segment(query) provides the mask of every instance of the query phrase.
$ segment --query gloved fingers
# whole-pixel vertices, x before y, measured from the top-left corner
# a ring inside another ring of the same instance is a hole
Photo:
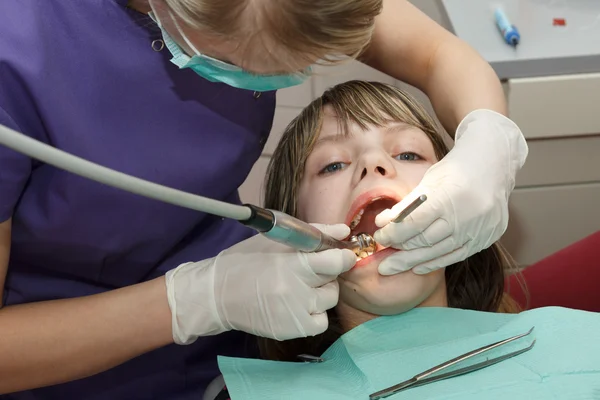
[[[402,200],[396,204],[390,209],[383,210],[380,214],[376,216],[375,220],[375,224],[380,228],[388,224],[395,218],[404,210],[415,200],[426,191],[424,188],[418,186],[406,196]]]
[[[379,264],[378,270],[381,275],[391,275],[407,271],[418,265],[425,265],[425,263],[432,263],[426,265],[438,265],[446,266],[451,264],[444,265],[440,262],[436,264],[434,262],[444,256],[452,252],[461,246],[457,245],[453,236],[450,236],[431,247],[424,247],[411,250],[397,252],[389,256]]]
[[[273,320],[266,330],[257,331],[251,333],[258,336],[268,337],[280,341],[287,340],[316,335],[324,332],[328,326],[328,317],[326,312],[310,314],[304,308],[299,314],[297,309],[289,308],[285,314],[275,315],[272,316]]]
[[[304,298],[311,302],[307,305],[306,314],[302,313],[301,317],[296,317],[297,323],[296,332],[302,332],[302,336],[313,336],[324,332],[328,326],[328,321],[327,310],[331,309],[337,305],[339,296],[339,285],[336,279],[320,287],[312,289],[310,294]],[[287,339],[292,339],[300,335],[293,337],[287,337]]]
[[[386,247],[391,247],[398,248],[403,243],[413,238],[423,232],[442,216],[439,212],[430,202],[425,202],[408,216],[404,221],[397,223],[391,222],[375,232],[374,237],[375,241]]]
[[[320,287],[312,289],[311,303],[309,310],[310,315],[323,313],[337,305],[339,297],[339,283],[335,280]]]
[[[307,264],[311,272],[313,272],[303,277],[305,282],[312,287],[319,287],[335,279],[338,275],[351,269],[356,264],[356,256],[351,250],[343,249],[331,249],[315,253],[299,253],[301,257],[305,258]]]
[[[329,225],[323,224],[311,223],[311,225],[315,227],[324,233],[338,240],[342,240],[349,236],[350,232],[350,228],[344,224],[335,224]]]
[[[444,219],[440,218],[433,222],[425,231],[402,243],[395,244],[394,247],[401,250],[411,250],[433,246],[452,235],[452,230],[450,224]]]
[[[380,229],[374,233],[374,240],[384,246],[397,248],[403,243],[423,232],[432,224],[441,217],[443,208],[439,206],[436,200],[430,197],[426,202],[422,204],[402,221],[397,223],[392,221],[413,202],[417,198],[421,195],[429,193],[429,189],[423,185],[419,185],[401,201],[388,210],[384,210],[376,217],[375,222]]]
[[[443,256],[425,263],[420,264],[413,268],[413,272],[416,274],[426,274],[441,268],[444,268],[451,265],[465,260],[470,255],[469,242],[459,248]]]
[[[318,313],[310,315],[311,321],[310,325],[304,330],[305,336],[315,336],[322,333],[326,331],[328,327],[328,316],[326,312],[321,312],[323,313]]]
[[[347,271],[353,267],[356,262],[356,256],[352,251],[344,249],[332,249],[316,253],[311,253],[307,254],[307,259],[311,268],[316,274],[332,276],[336,277],[340,274]],[[311,224],[324,233],[336,239],[341,240],[347,238],[350,234],[350,228],[344,224],[338,224],[328,225],[326,224]]]

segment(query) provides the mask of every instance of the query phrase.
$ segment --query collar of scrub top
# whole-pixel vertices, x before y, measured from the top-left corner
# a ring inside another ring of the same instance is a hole
[[[535,343],[535,339],[528,345],[518,350],[481,362],[444,373],[438,374],[441,371],[458,364],[463,363],[473,357],[492,350],[525,337],[531,334],[534,328],[533,326],[529,331],[508,338],[479,348],[465,353],[416,375],[409,379],[392,386],[371,394],[368,400],[379,400],[388,397],[408,388],[416,387],[476,371],[498,363],[526,352],[532,349]],[[297,356],[300,360],[311,363],[320,363],[325,362],[325,359],[307,354],[302,354]]]

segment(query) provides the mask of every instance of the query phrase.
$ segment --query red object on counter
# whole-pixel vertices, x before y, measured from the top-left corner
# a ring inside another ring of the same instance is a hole
[[[566,26],[566,20],[563,18],[554,18],[553,21],[553,26]]]

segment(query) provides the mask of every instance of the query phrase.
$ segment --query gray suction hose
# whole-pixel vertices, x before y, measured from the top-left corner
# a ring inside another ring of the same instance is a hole
[[[69,172],[128,192],[186,208],[236,220],[247,226],[252,228],[274,241],[287,245],[302,251],[321,251],[334,248],[351,249],[357,254],[361,253],[364,242],[360,241],[341,241],[328,236],[309,224],[286,214],[272,210],[268,210],[252,205],[236,205],[196,195],[140,179],[96,164],[45,144],[0,124],[0,144],[28,156]]]
[[[251,218],[252,210],[245,206],[236,205],[196,195],[140,179],[96,164],[45,144],[0,124],[0,144],[33,158],[80,176],[129,192],[175,205],[215,215],[240,221]]]

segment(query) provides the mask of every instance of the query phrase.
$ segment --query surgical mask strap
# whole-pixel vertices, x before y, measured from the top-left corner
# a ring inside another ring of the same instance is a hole
[[[177,30],[180,35],[188,46],[194,51],[196,55],[202,55],[202,53],[197,50],[197,49],[191,42],[184,33],[176,19],[173,15],[171,11],[169,11],[169,15],[174,23]]]
[[[169,15],[173,22],[178,32],[188,46],[198,55],[202,55],[202,53],[198,51],[196,47],[194,46],[183,32],[179,24],[176,19],[173,15],[171,11],[169,11]],[[164,29],[157,12],[155,10],[151,1],[150,3],[150,8],[153,10],[148,14],[152,20],[156,23],[161,30],[165,30]]]

